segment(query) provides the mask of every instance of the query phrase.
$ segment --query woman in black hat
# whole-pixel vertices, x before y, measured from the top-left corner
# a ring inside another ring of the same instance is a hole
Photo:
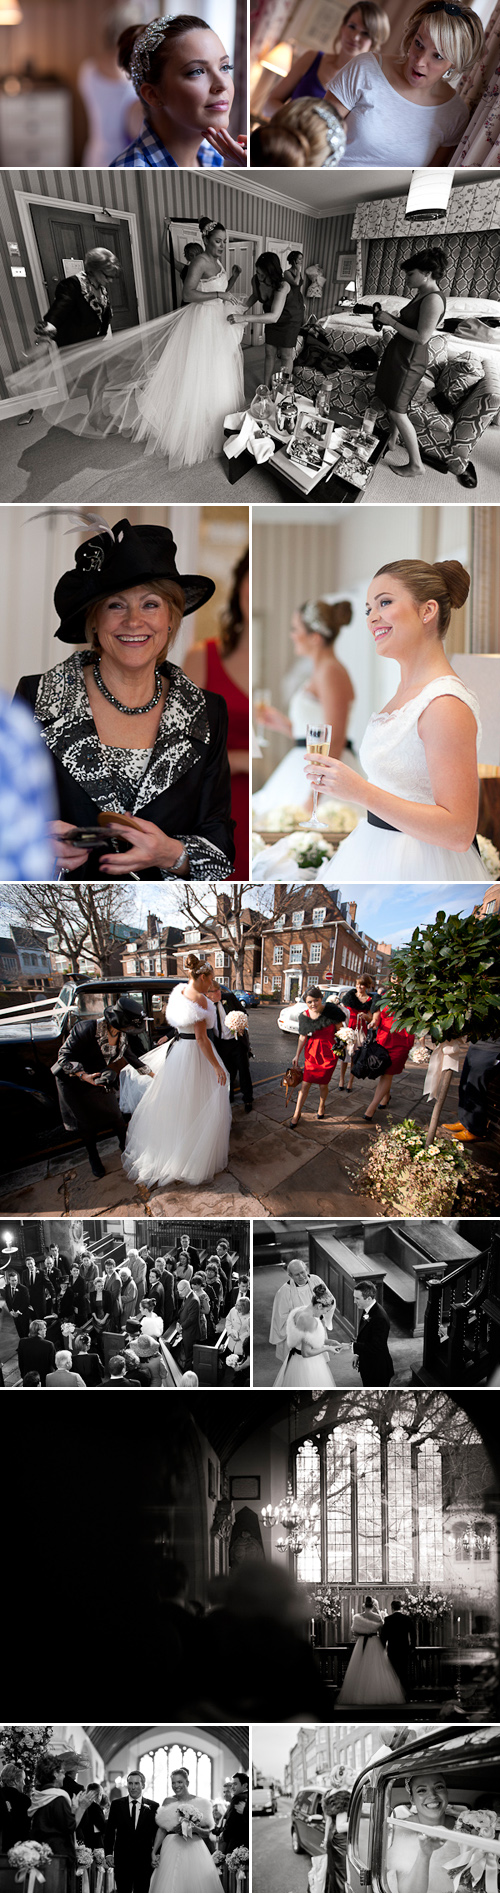
[[[182,617],[202,606],[214,593],[214,581],[200,575],[179,575],[175,560],[176,548],[170,529],[153,525],[133,527],[126,517],[111,528],[96,516],[102,529],[76,551],[75,568],[59,580],[54,595],[61,622],[56,636],[68,643],[91,647],[71,654],[48,673],[22,678],[16,692],[30,704],[54,763],[61,816],[50,827],[55,840],[58,870],[73,879],[94,879],[98,874],[152,880],[170,876],[198,879],[230,877],[234,855],[230,809],[230,778],[226,747],[227,711],[224,699],[195,685],[166,657]]]

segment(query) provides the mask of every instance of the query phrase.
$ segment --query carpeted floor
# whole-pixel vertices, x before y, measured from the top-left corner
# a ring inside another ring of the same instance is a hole
[[[4,420],[1,432],[0,501],[30,503],[40,501],[93,503],[152,502],[272,503],[284,498],[283,489],[267,466],[249,472],[231,486],[220,455],[195,466],[171,472],[159,456],[149,457],[116,434],[103,440],[80,437],[36,413],[27,426],[20,426],[18,417]],[[475,490],[463,488],[455,477],[426,468],[424,477],[410,480],[397,477],[382,459],[377,465],[360,504],[459,503],[498,504],[500,500],[500,429],[488,428],[480,438],[473,454],[479,484]],[[249,404],[264,370],[264,350],[245,349],[245,398]],[[397,449],[398,457],[403,465],[405,452]],[[298,490],[297,501],[302,503],[304,495]]]
[[[361,502],[365,505],[379,504],[418,503],[422,500],[427,504],[498,504],[500,500],[500,429],[490,427],[482,434],[474,448],[473,460],[478,482],[476,489],[465,489],[455,476],[426,467],[424,476],[413,479],[403,478],[392,472],[383,458],[378,462]],[[403,465],[407,457],[404,450],[398,447],[393,456]]]

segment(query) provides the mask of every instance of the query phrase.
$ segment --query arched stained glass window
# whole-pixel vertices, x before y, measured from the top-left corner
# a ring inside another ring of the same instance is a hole
[[[351,1511],[351,1443],[341,1430],[337,1430],[328,1437],[326,1460],[327,1500],[327,1580],[350,1581],[352,1576]]]
[[[378,1431],[368,1426],[358,1432],[356,1453],[357,1463],[358,1558],[358,1577],[361,1582],[376,1582],[382,1579],[381,1454],[381,1443]]]
[[[302,1553],[298,1555],[297,1568],[297,1577],[301,1580],[317,1583],[321,1581],[321,1553],[319,1529],[321,1487],[320,1482],[320,1460],[318,1447],[313,1441],[307,1440],[298,1448],[296,1458],[296,1495],[298,1503],[308,1510],[315,1505],[318,1509],[318,1537],[310,1541]]]
[[[419,1446],[417,1460],[420,1576],[423,1581],[432,1584],[443,1579],[442,1475],[441,1453],[435,1442],[429,1439]]]
[[[412,1478],[411,1445],[406,1437],[393,1436],[388,1440],[387,1457],[388,1552],[388,1577],[390,1582],[412,1581],[414,1574],[413,1561],[412,1514]]]

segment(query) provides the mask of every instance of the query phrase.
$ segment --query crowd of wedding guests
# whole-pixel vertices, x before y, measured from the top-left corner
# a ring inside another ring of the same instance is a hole
[[[90,1782],[84,1788],[74,1772],[80,1759],[74,1754],[43,1752],[38,1760],[33,1784],[29,1792],[24,1765],[18,1761],[8,1761],[0,1771],[0,1862],[18,1842],[33,1841],[50,1847],[52,1859],[44,1861],[45,1894],[62,1894],[82,1886],[78,1849],[92,1850],[93,1860],[85,1870],[90,1894],[99,1887],[146,1890],[151,1872],[151,1851],[158,1802],[145,1796],[146,1778],[140,1770],[129,1772],[125,1794],[119,1786]],[[249,1808],[249,1777],[241,1768],[225,1783],[223,1800],[213,1802],[213,1829],[205,1841],[210,1853],[225,1859],[235,1848],[248,1848]],[[142,1874],[138,1875],[133,1858],[138,1822],[143,1806],[150,1819]],[[134,1835],[124,1828],[118,1810],[128,1810],[131,1801],[135,1814]],[[180,1770],[180,1788],[185,1793],[189,1782],[188,1771]],[[172,1771],[172,1787],[177,1778]]]
[[[0,1296],[0,1306],[17,1331],[17,1354],[21,1387],[118,1388],[172,1385],[160,1343],[165,1341],[186,1387],[200,1384],[193,1365],[196,1344],[221,1345],[224,1384],[247,1385],[250,1372],[250,1304],[248,1275],[238,1268],[239,1257],[222,1238],[213,1251],[196,1248],[184,1232],[175,1247],[162,1256],[151,1255],[146,1246],[129,1250],[125,1261],[105,1260],[102,1272],[87,1247],[68,1258],[54,1242],[42,1258],[27,1257],[23,1263],[10,1264]]]

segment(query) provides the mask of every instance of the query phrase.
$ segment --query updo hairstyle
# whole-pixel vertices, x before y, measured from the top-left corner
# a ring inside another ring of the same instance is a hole
[[[439,610],[437,631],[440,638],[444,639],[449,627],[452,610],[463,606],[468,596],[470,588],[470,577],[461,563],[455,560],[440,561],[433,564],[417,560],[400,560],[388,564],[378,569],[377,576],[387,573],[399,578],[417,604],[425,604],[428,599],[435,597]]]

